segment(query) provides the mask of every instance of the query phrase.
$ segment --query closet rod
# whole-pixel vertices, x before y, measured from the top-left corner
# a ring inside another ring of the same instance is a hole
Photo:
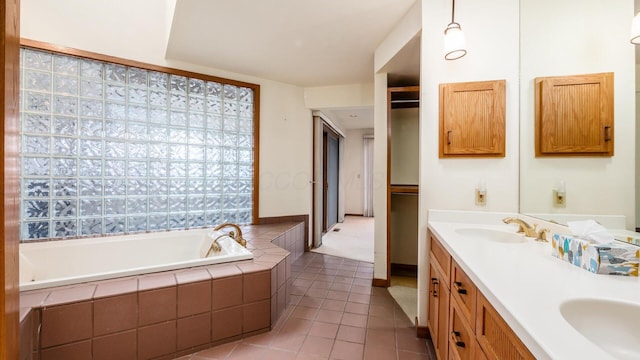
[[[408,99],[404,100],[391,100],[391,103],[415,103],[421,101],[418,99]]]

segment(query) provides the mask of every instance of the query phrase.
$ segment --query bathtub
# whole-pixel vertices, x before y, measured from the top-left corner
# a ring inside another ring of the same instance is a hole
[[[20,243],[20,290],[24,291],[127,276],[234,261],[252,259],[252,253],[226,235],[217,241],[222,247],[222,251],[209,257],[203,258],[215,237],[226,233],[207,229],[177,231],[67,240],[26,243]]]

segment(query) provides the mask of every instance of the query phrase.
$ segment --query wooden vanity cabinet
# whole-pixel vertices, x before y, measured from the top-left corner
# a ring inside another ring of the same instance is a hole
[[[477,291],[475,286],[471,280],[464,272],[455,261],[452,261],[451,280],[451,296],[456,300],[460,307],[460,311],[471,328],[472,331],[475,331],[475,323],[476,293]]]
[[[490,360],[501,359],[535,359],[525,346],[483,295],[468,276],[452,258],[442,244],[434,235],[430,235],[429,274],[430,283],[427,316],[427,325],[436,351],[437,359],[486,359]]]
[[[485,354],[487,359],[511,359],[515,360],[526,359],[536,359],[534,357],[488,301],[479,291],[477,297],[476,322],[476,336],[479,344]]]
[[[471,360],[476,358],[475,355],[478,349],[474,330],[470,325],[465,316],[458,301],[453,296],[450,302],[449,323],[448,333],[449,343],[449,353],[451,359]]]
[[[429,271],[429,296],[427,316],[427,326],[430,332],[435,351],[438,359],[443,360],[448,358],[448,336],[450,300],[450,291],[449,287],[450,281],[449,273],[450,271],[451,257],[442,246],[435,238],[431,237],[431,247]]]

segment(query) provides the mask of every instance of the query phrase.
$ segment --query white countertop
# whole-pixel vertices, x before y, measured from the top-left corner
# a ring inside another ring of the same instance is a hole
[[[550,243],[538,242],[528,237],[526,243],[501,243],[490,241],[465,239],[454,230],[465,227],[482,227],[514,231],[514,225],[506,225],[500,220],[509,215],[531,220],[525,216],[509,213],[465,212],[430,210],[428,226],[430,231],[438,237],[454,259],[474,282],[478,289],[491,303],[537,359],[571,360],[576,359],[614,359],[611,355],[588,340],[565,320],[559,310],[562,303],[568,300],[580,298],[617,300],[640,304],[640,279],[636,277],[612,276],[592,273],[552,256]],[[567,233],[549,223],[544,223],[553,231]],[[640,324],[638,324],[638,341],[640,341]],[[536,219],[528,223],[542,221]]]

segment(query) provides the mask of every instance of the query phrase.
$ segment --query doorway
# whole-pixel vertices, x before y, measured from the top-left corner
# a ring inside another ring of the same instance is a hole
[[[339,169],[339,136],[325,125],[323,132],[323,184],[324,188],[323,197],[323,233],[329,231],[338,221]]]
[[[317,248],[322,246],[322,236],[336,224],[344,220],[343,163],[344,133],[321,113],[317,111],[313,117],[313,159],[312,196],[312,236],[309,248]]]
[[[369,122],[361,121],[364,126],[344,125],[344,121],[340,122],[343,127],[335,127],[335,123],[318,111],[314,117],[314,176],[312,181],[314,189],[314,226],[314,239],[312,251],[328,255],[341,257],[357,261],[374,263],[374,226],[372,197],[374,181],[373,166],[373,128],[367,126]],[[344,110],[343,113],[356,112],[364,118],[370,119],[374,115],[368,110]],[[344,120],[344,116],[337,120]],[[332,190],[336,186],[337,191]]]

